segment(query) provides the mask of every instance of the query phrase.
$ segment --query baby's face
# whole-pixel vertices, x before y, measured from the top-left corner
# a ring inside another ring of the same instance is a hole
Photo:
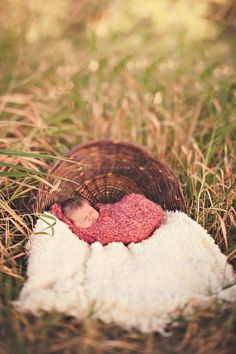
[[[74,225],[81,228],[85,228],[90,226],[98,219],[99,215],[98,211],[93,208],[89,203],[85,202],[82,206],[83,207],[79,207],[73,210],[70,215],[70,220],[72,221]]]

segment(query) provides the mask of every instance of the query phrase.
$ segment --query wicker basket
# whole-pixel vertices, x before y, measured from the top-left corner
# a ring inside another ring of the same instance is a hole
[[[42,212],[49,209],[52,204],[56,202],[61,202],[69,198],[77,196],[82,196],[88,199],[93,206],[98,202],[105,203],[112,203],[118,201],[125,195],[133,192],[145,195],[146,197],[160,205],[165,209],[170,210],[178,210],[186,212],[186,206],[178,181],[166,164],[155,159],[147,149],[126,142],[106,140],[100,140],[93,142],[83,144],[76,147],[67,153],[66,157],[71,158],[79,163],[61,161],[57,162],[51,170],[46,179],[49,184],[41,183],[38,191],[32,202],[32,207],[35,212]],[[54,177],[58,176],[62,178]]]

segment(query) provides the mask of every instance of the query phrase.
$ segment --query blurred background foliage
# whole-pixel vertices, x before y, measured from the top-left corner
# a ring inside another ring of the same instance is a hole
[[[228,35],[229,38],[231,36],[229,35],[235,36],[236,32],[236,2],[233,0],[212,0],[209,2],[208,19],[216,23],[220,30],[220,34],[223,35]]]
[[[183,0],[170,0],[162,1],[149,0],[145,2],[137,0],[130,0],[125,2],[114,0],[57,0],[53,3],[45,0],[2,0],[0,6],[1,29],[11,29],[15,32],[22,33],[27,41],[32,42],[44,37],[56,37],[60,36],[67,31],[79,31],[94,22],[98,22],[107,11],[110,6],[116,6],[114,17],[120,17],[119,10],[123,9],[122,13],[127,20],[127,14],[134,13],[138,16],[152,18],[160,27],[167,26],[170,21],[178,23],[182,21],[185,26],[190,28],[190,31],[194,31],[200,35],[202,25],[199,21],[199,15],[216,24],[219,29],[219,33],[234,34],[236,29],[236,5],[234,0],[201,0],[197,2],[192,0],[187,1]],[[119,21],[119,26],[123,25]]]

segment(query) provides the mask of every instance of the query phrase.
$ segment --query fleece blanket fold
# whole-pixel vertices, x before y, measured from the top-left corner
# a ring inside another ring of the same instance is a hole
[[[226,256],[222,254],[219,248],[211,237],[199,224],[183,213],[167,211],[165,217],[165,222],[147,239],[138,243],[131,243],[127,246],[120,242],[112,242],[105,246],[98,242],[89,244],[80,239],[71,232],[68,225],[57,219],[50,212],[45,212],[38,220],[27,246],[28,250],[28,277],[15,304],[18,310],[30,312],[37,315],[42,311],[57,311],[82,319],[88,316],[101,320],[106,323],[115,323],[126,329],[136,328],[143,332],[158,331],[164,334],[166,325],[172,322],[181,315],[187,318],[193,316],[196,310],[210,307],[216,300],[222,303],[236,300],[236,285],[229,286],[236,281],[232,266],[228,264]]]

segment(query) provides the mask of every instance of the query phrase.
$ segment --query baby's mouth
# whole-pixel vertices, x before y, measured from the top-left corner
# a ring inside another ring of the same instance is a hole
[[[90,223],[93,224],[96,220],[97,219],[94,218],[90,219]]]

